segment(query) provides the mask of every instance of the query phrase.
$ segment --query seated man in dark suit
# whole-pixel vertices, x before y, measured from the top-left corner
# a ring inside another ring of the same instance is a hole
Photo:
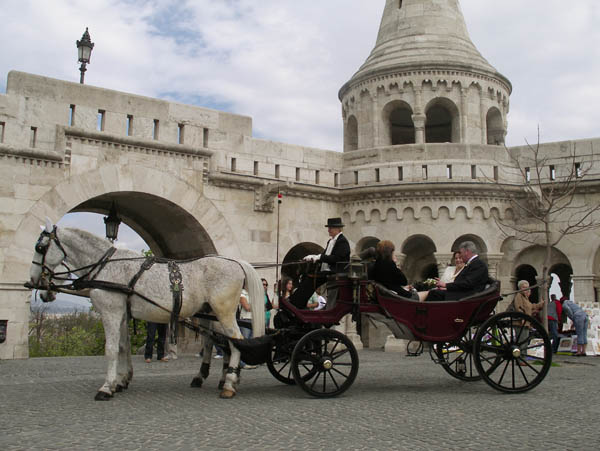
[[[479,258],[475,244],[471,241],[465,241],[459,245],[459,251],[463,260],[467,266],[460,272],[452,283],[445,283],[437,279],[436,288],[426,292],[420,292],[419,297],[421,301],[439,301],[458,300],[484,290],[489,277],[487,265]]]
[[[337,262],[348,262],[350,259],[350,246],[348,241],[342,233],[343,225],[341,218],[329,218],[326,225],[330,238],[323,253],[319,255],[307,255],[303,260],[320,263],[319,267],[319,271],[316,275],[310,274],[304,275],[298,287],[292,294],[289,299],[292,304],[298,308],[302,309],[306,308],[306,304],[311,295],[315,292],[317,287],[321,285],[327,281],[327,276],[335,273]],[[328,293],[328,300],[335,301],[334,294]]]

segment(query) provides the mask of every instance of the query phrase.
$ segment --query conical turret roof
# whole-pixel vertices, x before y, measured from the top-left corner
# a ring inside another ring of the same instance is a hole
[[[461,70],[499,78],[505,82],[510,93],[511,87],[510,82],[495,69],[479,52],[470,39],[458,0],[386,0],[385,7],[375,47],[365,62],[351,79],[342,89],[340,94],[350,86],[373,77],[410,70],[439,69]]]

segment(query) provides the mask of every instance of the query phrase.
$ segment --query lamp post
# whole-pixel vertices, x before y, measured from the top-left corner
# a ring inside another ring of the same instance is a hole
[[[112,243],[116,240],[118,233],[118,229],[121,221],[117,215],[116,206],[115,202],[113,200],[111,208],[107,217],[104,217],[104,221],[106,230],[106,236]]]
[[[77,40],[76,43],[78,51],[78,61],[81,62],[80,70],[81,74],[80,79],[80,83],[83,84],[86,69],[86,65],[90,62],[91,53],[94,45],[91,41],[87,26],[86,29],[82,36],[81,40]]]

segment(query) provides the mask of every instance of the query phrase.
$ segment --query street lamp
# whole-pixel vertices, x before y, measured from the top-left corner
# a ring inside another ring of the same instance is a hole
[[[104,221],[106,230],[106,236],[112,243],[117,239],[119,224],[120,226],[121,221],[117,215],[115,202],[113,201],[108,217],[104,217]]]
[[[84,77],[86,69],[86,65],[90,62],[91,53],[94,45],[91,41],[87,26],[86,29],[81,39],[76,41],[78,52],[78,61],[81,62],[80,70],[81,74],[80,79],[80,83],[83,84],[84,82]]]

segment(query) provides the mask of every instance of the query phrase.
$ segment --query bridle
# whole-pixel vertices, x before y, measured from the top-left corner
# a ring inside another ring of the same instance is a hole
[[[47,282],[43,285],[42,289],[50,287],[52,279],[54,279],[57,274],[51,268],[46,265],[46,257],[50,244],[53,242],[63,254],[63,257],[57,266],[61,264],[66,267],[68,272],[59,274],[67,274],[71,272],[65,262],[67,257],[67,253],[61,243],[57,235],[57,228],[54,224],[52,231],[43,230],[41,233],[35,246],[35,251],[43,256],[41,262],[32,261],[33,265],[41,266],[42,272],[40,276],[40,279],[37,284],[39,288],[42,281]],[[47,243],[43,243],[44,238],[48,238]]]

